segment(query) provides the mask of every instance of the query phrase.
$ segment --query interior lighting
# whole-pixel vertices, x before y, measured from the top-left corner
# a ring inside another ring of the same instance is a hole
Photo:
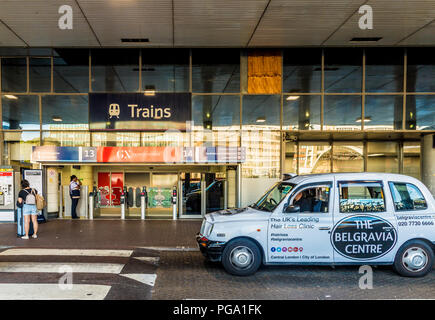
[[[297,100],[301,97],[299,96],[288,96],[286,99],[286,100],[291,101]]]
[[[368,122],[372,121],[372,119],[369,115],[369,117],[365,117],[364,120],[364,122]],[[356,122],[360,123],[361,121],[361,117],[358,117],[356,120]]]

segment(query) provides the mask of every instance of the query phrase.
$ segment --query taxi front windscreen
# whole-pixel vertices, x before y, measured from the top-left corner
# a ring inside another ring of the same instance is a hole
[[[283,182],[279,182],[274,185],[255,203],[251,206],[252,208],[269,212],[272,212],[286,196],[293,188],[294,184],[287,183]]]

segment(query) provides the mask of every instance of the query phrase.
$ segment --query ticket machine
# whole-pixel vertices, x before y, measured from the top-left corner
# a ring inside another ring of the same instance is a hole
[[[0,222],[14,222],[15,214],[15,194],[14,177],[14,173],[13,168],[9,167],[0,167]]]

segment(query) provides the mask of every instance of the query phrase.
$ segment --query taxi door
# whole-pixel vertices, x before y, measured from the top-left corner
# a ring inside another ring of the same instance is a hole
[[[335,251],[334,262],[343,264],[352,263],[360,264],[369,262],[374,263],[390,263],[394,260],[395,254],[395,246],[397,242],[397,225],[390,198],[386,191],[385,181],[381,180],[336,180],[336,188],[334,219],[334,227],[331,234],[331,243]]]
[[[330,240],[330,235],[333,224],[333,181],[326,181],[317,183],[305,184],[295,189],[284,207],[271,215],[269,223],[268,238],[268,263],[285,263],[294,264],[298,263],[315,264],[329,264],[333,262],[333,250]],[[298,199],[298,194],[303,194],[303,200]],[[300,211],[297,210],[297,203]]]

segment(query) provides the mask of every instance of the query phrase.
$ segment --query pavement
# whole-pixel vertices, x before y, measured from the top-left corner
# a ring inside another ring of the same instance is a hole
[[[219,263],[206,262],[198,250],[195,241],[195,235],[200,226],[200,221],[177,221],[103,220],[85,221],[53,220],[41,225],[38,239],[23,240],[16,237],[16,224],[0,224],[0,299],[84,299],[111,300],[134,299],[142,300],[191,299],[261,299],[269,300],[304,299],[326,300],[333,299],[435,299],[435,271],[422,278],[405,278],[398,275],[388,266],[373,267],[373,289],[360,289],[359,284],[361,276],[358,266],[323,267],[319,266],[263,266],[255,275],[248,277],[238,277],[227,274]]]
[[[159,261],[158,252],[143,249],[127,250],[86,250],[81,249],[69,250],[26,248],[13,248],[0,251],[0,300],[60,300],[124,300],[128,299],[143,300],[151,300],[152,290],[157,276],[156,271]]]
[[[4,223],[0,224],[0,246],[13,247],[69,248],[86,249],[123,249],[152,246],[161,247],[197,247],[195,236],[200,229],[201,224],[201,220],[140,220],[68,220],[55,219],[39,225],[38,239],[34,239],[24,240],[16,237],[16,224],[12,223]]]

